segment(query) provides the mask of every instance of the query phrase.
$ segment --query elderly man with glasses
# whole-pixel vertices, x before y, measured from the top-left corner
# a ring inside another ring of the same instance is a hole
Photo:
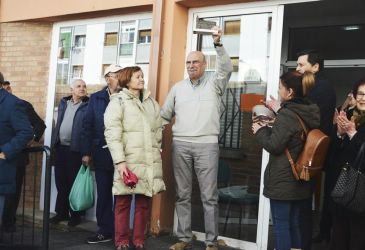
[[[192,174],[194,168],[199,184],[204,212],[206,239],[206,250],[218,250],[217,242],[218,232],[218,201],[217,180],[219,153],[218,137],[220,130],[220,123],[221,99],[227,87],[231,73],[233,69],[230,58],[220,42],[221,30],[217,27],[213,27],[213,33],[214,46],[217,54],[217,67],[214,73],[205,72],[206,62],[204,54],[198,50],[190,52],[186,60],[186,69],[189,77],[175,84],[170,91],[161,112],[161,116],[168,124],[175,116],[175,122],[172,128],[173,132],[172,158],[176,187],[176,211],[178,219],[177,234],[180,241],[169,248],[173,250],[192,249],[191,208]]]

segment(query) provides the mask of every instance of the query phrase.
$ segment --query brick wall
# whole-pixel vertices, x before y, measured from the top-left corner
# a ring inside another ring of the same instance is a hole
[[[4,23],[0,24],[0,70],[3,74],[6,80],[10,81],[13,90],[13,94],[32,103],[37,113],[44,119],[46,114],[48,83],[49,57],[50,57],[52,23],[31,23]],[[33,156],[31,159],[31,166],[27,167],[26,172],[27,179],[25,189],[27,193],[25,200],[26,207],[31,207],[33,198],[32,194],[34,189],[33,185],[34,165]],[[36,207],[38,207],[39,202],[40,180],[38,177],[35,190]],[[38,175],[42,169],[40,162],[37,166]]]

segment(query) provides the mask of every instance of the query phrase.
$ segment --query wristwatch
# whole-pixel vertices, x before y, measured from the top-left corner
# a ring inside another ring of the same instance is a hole
[[[216,48],[217,47],[222,47],[223,46],[222,43],[218,42],[219,43],[214,43],[214,47]]]

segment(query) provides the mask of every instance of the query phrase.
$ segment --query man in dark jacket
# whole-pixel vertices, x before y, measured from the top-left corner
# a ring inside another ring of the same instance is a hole
[[[28,154],[23,152],[18,156],[16,171],[16,193],[7,195],[5,201],[3,217],[3,227],[5,232],[15,232],[16,211],[19,203],[21,192],[22,185],[25,173],[25,167],[29,162]],[[34,109],[31,103],[24,100],[22,100],[25,107],[25,111],[33,129],[33,141],[38,142],[42,136],[46,127],[45,123],[39,116]],[[9,81],[4,81],[2,84],[3,89],[7,90],[9,93],[13,93]]]
[[[84,119],[83,128],[81,136],[83,142],[82,147],[83,162],[86,166],[90,166],[92,156],[93,164],[95,168],[95,176],[97,188],[97,198],[96,217],[99,230],[95,235],[88,238],[87,241],[90,244],[111,241],[114,233],[114,223],[113,202],[112,187],[113,183],[114,167],[113,162],[104,137],[104,113],[109,101],[110,95],[117,92],[119,89],[118,75],[122,69],[119,65],[111,65],[103,72],[108,86],[90,96],[90,98],[86,114]]]
[[[58,107],[58,115],[55,128],[52,137],[52,146],[55,150],[55,180],[58,193],[57,195],[55,211],[56,211],[56,215],[50,219],[50,223],[56,224],[60,222],[60,221],[69,220],[68,225],[71,226],[75,226],[81,223],[81,215],[84,215],[84,211],[72,211],[69,205],[69,195],[74,181],[82,163],[82,156],[80,151],[82,143],[81,136],[82,126],[87,107],[88,100],[85,81],[78,79],[71,84],[71,89],[72,95],[62,99]]]
[[[316,50],[306,50],[296,54],[298,55],[297,66],[296,70],[302,73],[307,72],[311,72],[315,74],[315,84],[312,90],[309,92],[308,97],[311,101],[319,106],[320,110],[321,119],[320,128],[326,135],[330,135],[333,125],[333,119],[334,113],[336,106],[336,94],[334,88],[324,76],[323,77],[323,71],[322,73],[324,61]]]
[[[322,72],[324,61],[316,50],[306,50],[297,54],[298,56],[296,70],[302,73],[307,72],[311,72],[315,74],[315,85],[308,95],[308,97],[311,101],[319,106],[320,110],[320,127],[321,131],[330,136],[333,126],[333,119],[336,106],[336,94],[334,89],[327,79],[323,76]],[[305,207],[303,207],[302,228],[302,250],[311,250],[312,232],[312,215],[311,213],[312,199],[309,199]],[[331,225],[331,217],[327,207],[329,191],[325,187],[324,201],[324,205],[322,210],[320,235],[319,238],[329,241]]]
[[[2,218],[5,196],[12,193],[15,193],[16,185],[15,179],[16,175],[16,168],[17,158],[19,154],[33,137],[33,132],[29,121],[25,112],[24,105],[21,100],[9,93],[1,87],[0,88],[0,165],[0,225]],[[0,72],[0,81],[3,82],[3,77]]]

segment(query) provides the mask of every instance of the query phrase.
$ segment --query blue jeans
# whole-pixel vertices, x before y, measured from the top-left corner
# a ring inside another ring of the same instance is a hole
[[[300,209],[304,200],[289,201],[277,200],[270,199],[271,211],[275,234],[276,245],[276,250],[289,250],[292,248],[301,248],[301,238],[299,218],[300,218]]]
[[[107,237],[112,237],[114,234],[114,214],[113,209],[114,207],[113,202],[114,198],[112,192],[113,178],[114,170],[109,170],[95,168],[95,178],[97,186],[97,202],[96,213],[97,223],[99,228],[98,233],[102,234]]]

